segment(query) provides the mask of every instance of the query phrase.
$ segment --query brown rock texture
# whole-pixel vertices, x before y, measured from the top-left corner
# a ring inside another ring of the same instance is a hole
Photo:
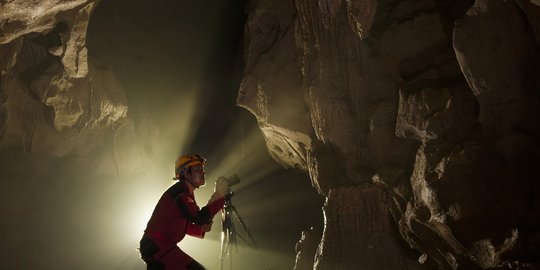
[[[87,57],[86,34],[90,16],[99,1],[53,1],[6,1],[1,3],[0,24],[0,151],[21,151],[30,155],[58,158],[75,157],[91,157],[96,151],[113,140],[120,148],[131,147],[125,144],[143,145],[126,136],[127,100],[123,87],[108,66],[89,62]],[[119,163],[130,163],[130,157],[124,157],[128,160],[114,159]],[[113,170],[118,172],[123,166],[117,164]]]
[[[314,269],[412,269],[419,267],[446,269],[536,269],[539,250],[539,179],[535,169],[539,164],[540,119],[538,41],[540,11],[538,1],[437,1],[433,0],[411,1],[331,1],[297,0],[293,2],[260,0],[251,2],[246,30],[245,72],[237,103],[251,111],[256,117],[265,136],[269,152],[281,165],[303,169],[310,175],[313,186],[326,198],[324,231],[314,263]],[[304,269],[306,260],[298,260],[297,269]]]
[[[136,127],[128,115],[127,97],[123,86],[115,76],[110,66],[92,61],[87,50],[87,30],[90,18],[99,1],[87,0],[55,0],[33,1],[8,0],[0,2],[0,193],[1,202],[0,213],[4,222],[0,223],[0,229],[5,232],[4,243],[12,251],[1,265],[11,269],[39,265],[44,269],[58,268],[56,258],[53,266],[48,265],[46,257],[53,257],[58,247],[65,246],[64,250],[72,248],[65,244],[75,222],[85,223],[84,227],[96,227],[88,223],[93,210],[80,211],[82,205],[94,200],[100,189],[117,190],[118,180],[115,184],[107,179],[117,179],[149,170],[149,161],[143,157],[150,156],[147,145],[154,139],[154,125],[143,118]],[[31,250],[41,249],[40,242],[50,242],[50,238],[55,238],[55,244],[47,246],[42,254]],[[17,248],[25,244],[28,253],[37,254],[19,258]],[[86,236],[79,234],[76,241],[81,242]],[[74,267],[73,259],[65,262]]]
[[[317,252],[313,269],[356,269],[360,266],[365,269],[418,269],[410,259],[406,258],[399,246],[398,241],[391,232],[391,225],[388,216],[388,209],[390,204],[388,193],[381,187],[374,185],[363,185],[354,187],[343,187],[330,190],[324,207],[325,227],[322,239]]]

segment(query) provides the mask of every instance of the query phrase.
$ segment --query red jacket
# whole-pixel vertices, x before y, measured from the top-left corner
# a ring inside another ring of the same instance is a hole
[[[216,213],[222,209],[224,205],[224,198],[217,199],[209,203],[201,209],[196,203],[194,195],[188,188],[184,181],[180,181],[168,189],[161,197],[156,206],[146,228],[145,233],[149,238],[163,242],[167,242],[171,244],[175,244],[182,240],[186,234],[202,238],[205,236],[201,226],[210,222]]]

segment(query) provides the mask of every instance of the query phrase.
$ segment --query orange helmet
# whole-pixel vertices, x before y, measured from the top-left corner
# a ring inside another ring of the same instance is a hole
[[[194,166],[204,166],[206,163],[206,159],[200,155],[196,154],[192,154],[188,155],[185,155],[178,158],[175,163],[175,177],[172,179],[176,180],[180,179],[182,175],[185,175],[186,170],[191,167]]]

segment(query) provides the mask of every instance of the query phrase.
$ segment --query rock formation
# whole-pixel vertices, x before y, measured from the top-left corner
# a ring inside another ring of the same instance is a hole
[[[433,0],[413,1],[368,0],[348,1],[260,1],[251,1],[246,31],[245,71],[237,102],[255,115],[264,134],[269,151],[276,161],[287,167],[300,168],[310,175],[314,187],[326,197],[324,231],[315,258],[314,269],[415,269],[423,267],[445,269],[535,269],[539,252],[539,180],[534,168],[539,165],[540,113],[538,74],[538,25],[540,7],[536,1],[437,1]]]
[[[134,128],[133,119],[127,118],[128,106],[124,88],[108,66],[92,62],[88,56],[86,36],[90,16],[99,2],[94,0],[68,1],[0,1],[0,170],[2,206],[0,213],[5,221],[0,227],[6,233],[5,244],[13,250],[23,243],[31,254],[42,241],[40,236],[49,237],[56,230],[63,230],[69,225],[57,221],[78,212],[70,210],[85,204],[84,200],[74,200],[71,205],[66,204],[66,198],[74,192],[71,187],[78,186],[87,191],[95,182],[84,182],[84,176],[93,173],[119,176],[136,173],[146,168],[140,154],[133,154],[144,150],[150,138]],[[39,259],[34,256],[18,261],[16,254],[10,253],[11,258],[1,264],[9,269],[33,267]],[[55,219],[55,229],[48,229],[47,222]],[[58,251],[60,247],[52,247],[42,253]],[[150,128],[144,132],[151,133],[151,126],[145,125]],[[33,245],[25,244],[31,238]],[[32,230],[27,229],[30,221]]]
[[[86,44],[86,35],[90,16],[99,1],[84,1],[41,1],[35,3],[26,1],[8,1],[1,4],[2,10],[0,14],[0,150],[6,152],[23,152],[43,159],[73,157],[96,158],[96,151],[114,140],[116,148],[132,148],[141,143],[131,138],[134,134],[133,120],[127,118],[128,105],[124,89],[108,66],[89,62]],[[107,170],[130,172],[135,166],[129,164],[134,162],[133,155],[121,157],[113,150],[111,159],[117,163]]]

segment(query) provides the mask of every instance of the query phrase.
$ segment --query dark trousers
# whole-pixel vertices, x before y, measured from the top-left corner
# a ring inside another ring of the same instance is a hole
[[[206,270],[203,266],[181,250],[178,246],[174,245],[171,247],[171,243],[165,243],[161,241],[154,240],[144,236],[140,242],[140,247],[141,257],[147,265],[147,270]]]

